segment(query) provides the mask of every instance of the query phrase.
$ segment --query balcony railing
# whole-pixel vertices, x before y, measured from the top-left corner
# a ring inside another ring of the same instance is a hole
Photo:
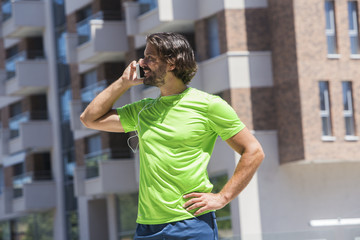
[[[25,184],[34,182],[35,181],[43,181],[50,180],[52,179],[52,175],[51,171],[37,171],[33,172],[29,172],[19,175],[13,177],[13,198],[18,198],[23,196],[23,188]]]
[[[26,58],[26,53],[27,52],[23,51],[7,59],[6,59],[5,63],[6,73],[6,80],[8,80],[12,78],[16,75],[16,63],[20,61],[24,61]]]
[[[105,161],[111,159],[111,153],[110,149],[105,149],[107,150],[103,150],[90,153],[86,154],[84,158],[85,158],[86,172],[86,178],[93,178],[99,176],[99,162],[101,161]]]
[[[31,120],[44,120],[48,119],[48,116],[47,111],[32,111],[30,112],[24,112],[20,114],[14,116],[9,119],[10,139],[12,139],[19,136],[19,132],[20,126],[21,123],[30,121]]]
[[[115,11],[100,11],[93,15],[92,15],[85,19],[77,23],[78,44],[79,45],[81,45],[91,40],[91,26],[90,22],[93,20],[121,20],[121,12]]]
[[[99,176],[99,162],[103,161],[112,160],[116,160],[124,158],[130,158],[131,156],[130,152],[125,150],[124,151],[111,149],[106,149],[102,150],[91,153],[86,154],[84,158],[85,158],[86,174],[85,174],[87,179],[97,177]]]
[[[138,0],[138,1],[140,5],[140,15],[152,10],[158,7],[157,0]]]
[[[7,59],[6,59],[5,63],[6,73],[6,80],[12,79],[12,78],[16,76],[16,63],[18,62],[28,60],[26,59],[33,60],[41,60],[45,58],[45,56],[44,51],[38,50],[31,50],[27,51],[23,51]]]
[[[30,116],[29,112],[25,112],[14,116],[9,119],[10,139],[11,139],[19,136],[19,132],[20,126],[21,123],[26,122],[30,120]]]
[[[81,90],[81,100],[83,104],[83,109],[103,90],[105,89],[107,85],[107,81],[106,80],[102,80],[104,81],[97,82],[82,89]]]
[[[4,22],[8,19],[11,18],[12,14],[12,7],[11,0],[6,0],[1,4],[2,14],[2,22]]]

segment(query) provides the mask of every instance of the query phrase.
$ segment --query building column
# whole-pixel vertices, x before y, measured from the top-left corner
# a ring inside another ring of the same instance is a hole
[[[118,229],[117,220],[117,213],[116,202],[116,198],[115,194],[111,194],[107,195],[107,208],[108,226],[109,240],[117,240]]]
[[[246,188],[242,191],[238,197],[239,214],[240,220],[240,234],[242,240],[262,240],[262,233],[261,220],[259,200],[258,177],[256,172],[252,179]],[[236,153],[235,156],[235,161],[239,162],[240,155]]]
[[[89,218],[88,205],[88,201],[87,197],[78,197],[78,226],[80,238],[80,240],[88,240],[90,239],[89,232]]]

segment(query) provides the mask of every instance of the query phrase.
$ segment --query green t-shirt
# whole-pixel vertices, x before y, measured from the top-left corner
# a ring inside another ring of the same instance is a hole
[[[245,126],[239,119],[234,110],[220,97],[203,92],[194,88],[189,88],[179,95],[164,96],[154,99],[147,98],[117,109],[124,132],[137,131],[139,139],[140,167],[139,201],[137,223],[144,224],[160,224],[192,218],[195,210],[188,212],[182,207],[186,200],[183,195],[193,192],[211,192],[213,186],[208,179],[207,168],[218,134],[225,141],[242,130]]]

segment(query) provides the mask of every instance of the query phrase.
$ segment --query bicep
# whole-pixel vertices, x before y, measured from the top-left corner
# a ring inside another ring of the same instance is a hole
[[[98,119],[92,123],[88,127],[92,129],[110,132],[125,132],[121,123],[118,115],[116,109],[113,109],[111,110],[103,116]]]
[[[247,127],[246,127],[232,137],[227,140],[226,141],[229,146],[235,151],[240,154],[242,154],[246,151],[247,152],[257,152],[260,148],[261,150],[261,146],[260,144],[250,131],[249,131]]]

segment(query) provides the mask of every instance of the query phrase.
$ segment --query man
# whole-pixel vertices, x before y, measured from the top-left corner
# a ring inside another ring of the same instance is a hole
[[[92,101],[81,115],[81,120],[86,127],[99,130],[114,132],[125,132],[136,131],[139,139],[140,167],[139,202],[137,222],[136,239],[202,239],[206,240],[217,239],[217,229],[214,211],[222,208],[237,196],[248,184],[265,156],[259,143],[240,120],[235,112],[225,101],[218,97],[187,86],[197,69],[193,51],[186,39],[181,34],[171,33],[157,33],[148,35],[144,58],[138,61],[145,73],[144,79],[137,78],[135,70],[135,60],[127,67],[120,78],[102,92]],[[211,193],[212,185],[209,180],[206,169],[218,135],[242,156],[233,175],[220,192],[215,194]],[[160,89],[161,95],[155,99],[144,99],[117,109],[111,109],[116,100],[130,88],[140,84],[156,86]]]

